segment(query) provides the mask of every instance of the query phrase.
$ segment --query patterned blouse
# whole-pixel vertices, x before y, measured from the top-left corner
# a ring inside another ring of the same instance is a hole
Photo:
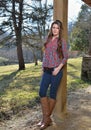
[[[53,39],[55,40],[50,40],[50,41],[46,46],[43,56],[43,62],[42,67],[45,68],[43,67],[53,68],[59,66],[60,63],[65,64],[66,64],[68,57],[67,46],[65,41],[63,39],[62,42],[62,47],[63,59],[59,58],[59,55],[57,51],[57,42],[58,38]]]

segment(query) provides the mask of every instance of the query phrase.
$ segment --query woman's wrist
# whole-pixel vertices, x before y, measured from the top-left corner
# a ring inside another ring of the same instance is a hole
[[[59,70],[61,70],[63,66],[63,64],[60,64],[58,67]]]

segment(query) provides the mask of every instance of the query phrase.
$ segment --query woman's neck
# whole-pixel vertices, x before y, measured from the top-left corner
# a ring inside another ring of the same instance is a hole
[[[52,39],[58,38],[58,34],[57,36],[53,36]]]

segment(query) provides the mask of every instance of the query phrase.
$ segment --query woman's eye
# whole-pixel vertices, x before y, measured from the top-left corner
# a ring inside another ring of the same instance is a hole
[[[60,28],[53,27],[53,29],[58,29]]]

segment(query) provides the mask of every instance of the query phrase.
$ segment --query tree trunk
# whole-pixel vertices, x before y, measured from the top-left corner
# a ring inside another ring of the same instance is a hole
[[[24,70],[25,68],[25,66],[23,56],[22,48],[22,44],[19,43],[17,46],[17,53],[19,65],[19,70]]]
[[[16,11],[16,7],[17,3],[16,4],[17,1],[16,0],[12,0],[12,16],[13,22],[15,33],[16,39],[17,51],[17,55],[19,63],[19,70],[24,70],[25,68],[24,59],[23,59],[22,44],[22,35],[21,37],[22,33],[21,34],[22,29],[23,15],[22,13],[23,11],[23,0],[19,1],[18,2],[18,7]]]
[[[22,45],[22,41],[21,34],[17,31],[16,39],[17,49],[17,54],[19,65],[19,70],[24,70],[25,68],[25,66],[23,56]]]
[[[35,66],[38,65],[38,61],[35,53],[33,49],[33,54],[35,65]]]

